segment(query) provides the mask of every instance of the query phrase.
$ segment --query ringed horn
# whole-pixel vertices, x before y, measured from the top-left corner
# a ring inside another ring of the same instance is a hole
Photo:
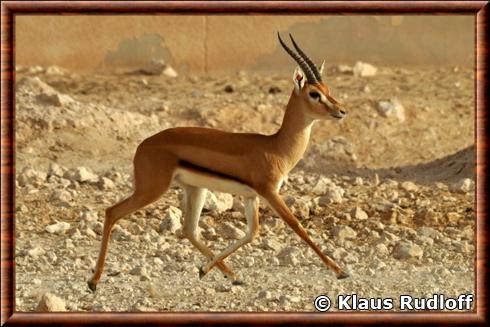
[[[294,47],[298,53],[296,53],[292,50],[285,44],[281,38],[280,34],[278,32],[278,37],[279,41],[282,46],[286,51],[298,64],[305,74],[309,84],[313,84],[317,83],[321,81],[321,74],[316,66],[308,56],[302,51],[293,38],[291,34],[289,34]]]

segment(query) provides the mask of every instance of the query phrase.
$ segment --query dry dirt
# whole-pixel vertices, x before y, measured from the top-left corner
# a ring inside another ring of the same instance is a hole
[[[341,123],[319,122],[314,126],[309,149],[280,191],[322,250],[351,272],[351,278],[339,281],[271,210],[261,204],[261,229],[259,237],[227,260],[246,285],[234,286],[215,269],[202,279],[198,279],[198,267],[206,261],[177,230],[173,233],[160,225],[168,215],[181,215],[173,207],[179,207],[180,188],[172,188],[161,200],[121,220],[113,233],[106,268],[96,293],[89,291],[86,284],[98,254],[104,210],[131,192],[131,160],[137,144],[154,133],[173,126],[204,126],[239,132],[273,133],[279,128],[292,84],[289,76],[264,76],[242,72],[225,77],[205,76],[148,76],[133,74],[81,75],[54,67],[18,67],[16,82],[16,311],[36,311],[41,296],[47,292],[57,295],[68,311],[314,311],[313,300],[319,295],[357,294],[362,297],[397,297],[402,294],[424,297],[440,294],[452,296],[474,292],[475,233],[474,158],[474,71],[466,68],[379,68],[375,77],[356,77],[330,66],[325,75],[333,94],[348,105],[350,115]],[[223,249],[246,224],[242,209],[236,202],[232,207],[224,197],[207,205],[201,224],[204,240],[215,251]],[[397,99],[404,107],[405,120],[382,116],[377,109],[379,101]],[[46,227],[54,225],[61,228],[57,231]]]

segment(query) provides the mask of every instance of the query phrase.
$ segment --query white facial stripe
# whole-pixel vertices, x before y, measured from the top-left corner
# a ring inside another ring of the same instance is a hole
[[[320,101],[319,99],[320,103],[321,103],[327,106],[328,108],[333,109],[334,109],[334,108],[333,104],[329,101],[323,93],[319,92],[320,94]]]

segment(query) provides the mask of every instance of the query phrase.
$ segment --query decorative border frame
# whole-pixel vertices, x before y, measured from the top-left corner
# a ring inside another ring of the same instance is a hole
[[[488,1],[307,1],[170,1],[166,2],[144,1],[74,1],[70,2],[56,1],[6,1],[1,4],[1,214],[1,325],[54,324],[72,325],[91,324],[174,324],[206,323],[228,324],[233,323],[278,324],[346,323],[353,324],[369,323],[410,324],[427,323],[450,324],[472,323],[483,324],[488,323],[487,294],[485,278],[487,274],[487,245],[487,206],[484,195],[487,183],[487,165],[488,143],[485,130],[488,120],[487,108],[488,100]],[[305,313],[298,312],[264,313],[219,312],[127,313],[28,313],[14,312],[15,268],[15,239],[14,186],[15,170],[14,99],[15,15],[34,15],[57,14],[137,14],[186,14],[239,15],[262,14],[289,15],[295,14],[308,15],[331,14],[401,14],[405,15],[424,14],[463,14],[475,16],[475,90],[476,118],[475,122],[476,152],[476,212],[477,216],[476,247],[476,312],[468,313]]]

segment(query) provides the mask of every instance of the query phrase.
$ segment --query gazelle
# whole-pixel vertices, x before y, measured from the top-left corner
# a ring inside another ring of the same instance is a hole
[[[208,258],[208,263],[199,269],[201,278],[216,266],[235,284],[241,283],[235,274],[224,262],[226,258],[245,244],[252,241],[259,228],[259,198],[263,199],[316,253],[326,265],[334,271],[339,279],[349,277],[344,271],[315,244],[279,195],[279,190],[284,180],[303,155],[307,147],[313,123],[319,119],[341,120],[347,115],[341,104],[330,95],[328,87],[322,80],[323,63],[319,70],[299,47],[290,34],[296,53],[285,44],[278,33],[279,42],[299,66],[295,70],[293,77],[294,89],[291,94],[280,129],[274,135],[266,135],[246,133],[232,133],[214,129],[189,127],[167,129],[146,139],[138,146],[134,158],[134,190],[132,195],[106,210],[100,253],[93,276],[88,283],[89,288],[94,292],[102,273],[112,227],[117,220],[155,201],[175,182],[183,188],[186,200],[183,233],[198,250]],[[246,236],[216,255],[199,239],[198,222],[208,189],[243,196],[248,229]]]

